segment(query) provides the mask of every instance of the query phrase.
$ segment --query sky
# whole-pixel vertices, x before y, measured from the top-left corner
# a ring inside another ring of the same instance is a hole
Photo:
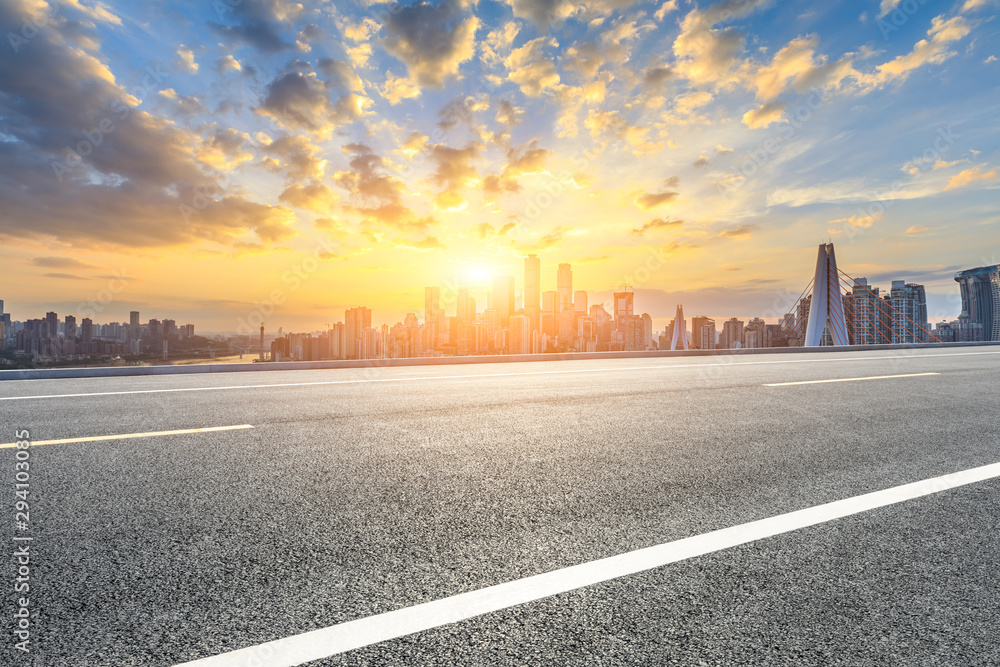
[[[15,320],[38,317],[48,310],[122,322],[130,311],[195,324],[200,331],[230,331],[262,319],[270,329],[313,330],[342,319],[346,307],[372,307],[373,322],[394,324],[411,311],[423,317],[423,286],[440,285],[446,304],[458,285],[469,285],[482,310],[492,275],[514,275],[521,291],[525,253],[541,257],[544,290],[554,290],[557,264],[572,263],[575,285],[600,304],[625,285],[634,288],[636,312],[649,312],[661,328],[681,302],[687,315],[777,317],[813,275],[817,244],[833,241],[841,269],[885,288],[896,279],[926,284],[932,322],[959,314],[956,270],[1000,263],[1000,45],[996,0],[859,0],[851,2],[736,0],[717,2],[610,0],[445,0],[424,2],[233,0],[194,3],[0,0],[0,297]]]

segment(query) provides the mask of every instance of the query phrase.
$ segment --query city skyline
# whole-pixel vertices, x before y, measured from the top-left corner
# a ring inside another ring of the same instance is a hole
[[[998,263],[980,239],[997,235],[998,140],[995,107],[997,29],[987,1],[967,0],[939,5],[872,0],[808,7],[755,0],[736,3],[637,2],[534,3],[455,0],[399,5],[351,1],[331,6],[248,0],[160,10],[155,5],[17,0],[0,9],[7,51],[0,72],[7,151],[0,160],[5,209],[0,215],[0,261],[16,276],[3,291],[12,312],[69,311],[119,285],[101,316],[123,317],[128,309],[170,313],[205,330],[224,331],[280,291],[278,314],[287,327],[305,327],[355,304],[367,304],[396,322],[422,300],[421,286],[475,281],[474,275],[509,275],[527,251],[538,252],[548,288],[550,267],[572,263],[575,284],[604,301],[657,251],[670,259],[635,291],[666,319],[676,303],[699,304],[699,312],[753,317],[809,268],[809,251],[820,239],[837,242],[853,272],[881,284],[900,277],[926,285],[930,311],[956,317],[951,275],[961,269]]]
[[[373,319],[372,309],[361,305],[344,310],[344,320],[327,322],[324,330],[283,333],[283,326],[265,336],[268,313],[259,312],[242,323],[236,334],[213,337],[224,344],[223,352],[256,352],[258,361],[398,358],[563,352],[579,352],[728,349],[803,346],[1000,341],[1000,266],[978,267],[955,274],[962,306],[959,318],[933,322],[924,285],[895,279],[884,294],[864,277],[853,277],[837,265],[833,244],[820,244],[814,278],[797,299],[789,295],[746,323],[737,316],[716,319],[701,314],[686,320],[682,303],[660,333],[650,314],[635,309],[635,293],[627,286],[613,294],[612,303],[593,303],[586,290],[574,290],[572,264],[558,263],[555,290],[543,291],[540,259],[534,253],[524,257],[522,291],[518,293],[516,276],[493,276],[492,288],[479,303],[466,285],[424,286],[423,321],[412,311],[393,325]],[[0,299],[0,349],[60,361],[126,356],[134,361],[159,355],[164,363],[180,342],[181,359],[217,352],[205,336],[194,337],[194,325],[177,326],[172,318],[140,324],[140,311],[131,311],[128,323],[101,324],[84,317],[78,330],[75,315],[66,315],[62,326],[55,311],[47,312],[44,318],[13,322]]]

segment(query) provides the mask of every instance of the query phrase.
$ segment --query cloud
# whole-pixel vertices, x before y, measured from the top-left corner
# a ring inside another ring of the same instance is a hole
[[[328,185],[315,180],[305,184],[298,183],[288,186],[279,196],[279,201],[293,207],[308,210],[319,213],[331,213],[339,198]]]
[[[643,75],[643,85],[648,88],[657,88],[674,76],[674,70],[668,66],[658,66],[648,68]]]
[[[555,88],[560,84],[560,77],[552,57],[545,53],[546,48],[558,48],[558,42],[553,37],[542,37],[530,41],[518,49],[513,50],[505,62],[510,80],[518,84],[524,94],[533,97],[537,97],[547,90]]]
[[[757,229],[755,225],[742,225],[740,226],[724,230],[718,234],[718,237],[723,238],[741,238],[748,237],[754,233]]]
[[[945,188],[945,191],[965,187],[976,182],[985,182],[995,180],[998,176],[998,172],[994,170],[983,172],[980,167],[976,167],[964,170],[952,177]]]
[[[877,17],[879,19],[883,18],[895,9],[900,4],[901,0],[881,0],[879,10]]]
[[[923,232],[929,231],[930,228],[925,226],[911,226],[904,232],[909,235],[914,235],[919,234]]]
[[[199,66],[195,60],[193,51],[189,48],[183,45],[180,45],[177,50],[177,55],[179,56],[181,67],[187,72],[191,74],[195,74],[199,71]]]
[[[210,29],[227,41],[234,41],[248,45],[264,53],[273,53],[289,48],[292,44],[280,35],[280,30],[289,28],[292,22],[303,10],[303,5],[283,0],[241,0],[241,2],[221,3],[217,6],[224,8],[222,13],[234,12],[232,18],[234,22],[228,25],[214,22],[208,22]]]
[[[439,144],[432,146],[427,154],[437,167],[431,179],[436,185],[443,188],[436,197],[436,204],[443,209],[458,209],[466,203],[462,193],[467,187],[479,185],[479,174],[473,163],[481,152],[482,146],[474,142],[464,148],[458,149]]]
[[[742,121],[748,128],[755,129],[765,128],[774,123],[781,121],[785,107],[784,103],[773,102],[762,105],[758,108],[747,111],[742,117]]]
[[[867,229],[873,226],[873,224],[881,219],[881,215],[855,215],[846,218],[842,218],[830,221],[827,225],[848,225],[856,228]]]
[[[964,37],[971,31],[971,25],[961,16],[956,16],[946,20],[941,16],[933,17],[931,27],[927,33],[927,38],[916,43],[910,53],[901,55],[890,61],[879,66],[873,80],[878,85],[895,79],[904,79],[914,70],[925,64],[940,64],[956,53],[947,49],[947,45]]]
[[[289,129],[312,132],[318,136],[327,137],[337,128],[357,120],[363,115],[368,99],[347,91],[335,102],[331,102],[330,96],[342,82],[327,82],[319,79],[309,65],[298,61],[291,64],[285,72],[277,76],[267,87],[265,97],[254,111],[259,115],[271,118]]]
[[[267,142],[262,151],[267,155],[262,164],[265,168],[276,173],[284,173],[288,179],[301,180],[311,178],[321,178],[325,172],[326,160],[319,157],[320,148],[305,135],[283,135],[272,141]]]
[[[73,274],[61,273],[44,273],[43,277],[59,279],[84,280],[87,278]]]
[[[461,64],[471,59],[475,54],[475,36],[480,23],[475,14],[467,13],[468,5],[467,0],[445,0],[436,6],[425,2],[401,6],[390,17],[384,28],[386,35],[382,42],[388,52],[406,65],[410,82],[421,86],[442,88],[447,80],[458,75]]]
[[[237,72],[242,71],[242,67],[239,61],[233,55],[227,55],[217,60],[216,65],[217,70],[221,73],[225,73],[229,71],[235,71]]]
[[[657,192],[649,192],[643,193],[637,196],[634,201],[637,206],[643,210],[648,210],[673,201],[677,198],[679,193],[672,189],[677,187],[679,181],[678,177],[670,177],[664,181],[663,188]]]
[[[406,187],[403,182],[384,172],[384,161],[365,144],[355,143],[343,147],[344,152],[350,156],[350,170],[337,172],[334,176],[334,182],[349,193],[349,201],[343,209],[361,216],[367,226],[377,229],[384,226],[402,230],[411,229],[424,230],[435,223],[431,217],[418,218],[404,202],[403,197]]]
[[[48,256],[44,257],[37,257],[32,259],[32,263],[36,266],[47,268],[62,269],[88,269],[95,268],[93,265],[83,262],[74,258]]]
[[[530,20],[541,28],[548,28],[573,17],[588,18],[599,16],[605,16],[618,9],[625,9],[635,4],[636,0],[502,0],[511,7],[516,17]]]
[[[658,218],[646,223],[640,228],[633,229],[632,234],[640,236],[644,236],[647,231],[679,228],[679,227],[683,226],[683,221],[675,219],[673,220],[662,218]]]

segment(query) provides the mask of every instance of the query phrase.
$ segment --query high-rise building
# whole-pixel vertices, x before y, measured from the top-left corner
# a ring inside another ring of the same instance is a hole
[[[502,326],[506,327],[509,319],[515,312],[515,280],[513,276],[495,276],[493,283],[493,309],[497,310],[497,315]]]
[[[974,325],[982,331],[981,340],[989,342],[1000,341],[1000,264],[962,271],[955,276],[955,280],[959,283],[962,301],[962,313],[966,318],[966,325]]]
[[[529,354],[532,352],[530,323],[528,317],[524,315],[514,315],[509,318],[508,323],[509,332],[508,341],[508,354]]]
[[[540,300],[540,285],[541,281],[540,260],[536,255],[532,254],[526,257],[524,261],[524,289],[523,298],[525,315],[529,318],[529,325],[533,331],[540,330],[541,305]]]
[[[633,316],[634,304],[634,292],[614,292],[614,310],[613,314],[616,322],[625,318]]]
[[[563,263],[558,265],[557,278],[557,290],[559,297],[558,312],[572,308],[572,300],[573,296],[572,283],[573,282],[571,265],[567,263]]]
[[[47,338],[56,338],[58,333],[58,315],[54,312],[47,312],[46,315],[45,322],[47,329]]]
[[[74,340],[77,334],[77,325],[75,316],[70,315],[66,315],[64,319],[64,335],[66,340]]]
[[[371,310],[366,307],[356,307],[345,311],[345,318],[344,327],[345,331],[343,349],[346,354],[343,358],[350,359],[354,359],[358,358],[359,345],[364,331],[371,328]]]
[[[586,315],[588,311],[588,295],[586,291],[579,290],[574,293],[573,307],[575,311],[583,315]]]
[[[705,349],[701,347],[702,335],[702,327],[707,323],[711,322],[714,328],[714,319],[702,316],[700,317],[691,317],[691,349]]]
[[[725,349],[736,349],[744,347],[744,322],[734,317],[723,323],[723,329],[719,343],[719,347]]]
[[[885,300],[891,305],[890,317],[891,321],[891,339],[893,344],[929,342],[926,332],[928,328],[926,297],[924,285],[908,283],[899,280],[893,281],[890,293],[885,296]]]
[[[547,291],[542,294],[541,325],[540,323],[542,333],[551,337],[556,335],[559,298],[558,292],[554,291]]]
[[[129,338],[133,340],[141,338],[141,334],[140,315],[139,311],[130,311]]]
[[[692,329],[699,347],[695,349],[709,350],[716,349],[716,325],[714,320],[709,318],[692,318]],[[697,319],[698,325],[694,325]]]
[[[89,318],[84,318],[81,323],[81,342],[86,343],[92,342],[93,338],[93,321]]]
[[[456,306],[456,314],[457,322],[462,323],[475,320],[475,315],[474,306],[471,315],[469,307],[470,299],[468,287],[459,287]]]
[[[424,325],[426,349],[435,349],[445,342],[447,334],[445,327],[445,314],[440,301],[440,289],[435,286],[427,286],[425,290],[425,316]]]

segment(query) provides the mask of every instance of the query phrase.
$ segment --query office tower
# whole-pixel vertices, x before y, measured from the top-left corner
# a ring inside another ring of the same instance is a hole
[[[686,324],[683,312],[683,306],[678,304],[672,330],[672,334],[670,348],[672,350],[689,350],[688,346]]]
[[[130,311],[129,335],[130,339],[137,339],[141,338],[141,334],[140,315],[139,311]]]
[[[559,302],[558,292],[553,291],[542,292],[541,327],[541,332],[546,335],[551,337],[556,335],[558,306]]]
[[[45,321],[47,329],[47,338],[56,338],[58,333],[58,318],[56,312],[47,312],[46,315]]]
[[[890,293],[883,297],[891,307],[890,317],[891,321],[891,342],[895,344],[928,342],[925,332],[928,328],[925,289],[923,285],[905,283],[905,280],[892,281]]]
[[[346,354],[345,359],[358,359],[359,342],[365,330],[371,328],[371,309],[364,307],[356,307],[345,311],[345,320],[344,324],[345,330],[343,350]]]
[[[75,339],[77,332],[77,325],[75,316],[67,315],[64,319],[64,335],[67,340],[71,340]]]
[[[722,334],[720,338],[719,347],[726,349],[738,349],[743,347],[744,337],[744,322],[734,317],[723,323]]]
[[[889,310],[887,303],[880,297],[879,288],[869,286],[867,278],[857,278],[853,284],[851,294],[844,296],[845,316],[848,322],[849,337],[851,344],[864,345],[886,344],[891,342]]]
[[[634,292],[614,292],[614,310],[613,314],[616,322],[625,318],[633,316],[633,312],[634,304],[633,305],[634,296]]]
[[[692,330],[695,334],[695,338],[698,344],[698,349],[709,350],[716,348],[716,326],[714,320],[709,318],[692,318]],[[696,326],[694,323],[696,319],[700,323]]]
[[[444,330],[443,316],[443,312],[440,306],[440,291],[438,287],[434,286],[427,286],[425,289],[424,327],[425,325],[425,349],[434,349],[440,345],[442,336],[446,334]]]
[[[529,318],[529,325],[533,331],[540,330],[541,305],[540,300],[540,260],[536,255],[532,254],[526,257],[524,261],[524,294],[523,298],[525,315]]]
[[[506,327],[509,319],[515,312],[515,308],[514,304],[515,300],[515,279],[511,276],[495,276],[493,283],[493,309],[496,310],[499,320],[503,327]]]
[[[962,271],[955,276],[955,280],[959,283],[962,301],[962,314],[965,318],[959,317],[960,326],[964,325],[968,329],[975,328],[981,330],[980,340],[988,342],[1000,342],[1000,264]]]
[[[93,324],[91,318],[84,318],[81,323],[81,342],[86,343],[90,343],[93,339]]]
[[[653,349],[653,328],[651,316],[647,313],[643,313],[641,316],[643,327],[643,349],[648,350]]]
[[[4,302],[1,298],[0,301],[0,316],[4,315]]]
[[[355,358],[364,360],[377,359],[380,353],[379,346],[380,335],[378,330],[368,326],[361,330],[358,338],[355,343]]]
[[[701,317],[695,317],[691,318],[691,345],[692,349],[705,349],[701,347],[701,328],[708,322],[712,322],[714,327],[714,321],[709,318],[703,316]]]
[[[470,299],[469,295],[469,291],[467,287],[459,287],[456,306],[456,315],[457,321],[461,323],[470,321],[475,319],[475,314],[474,311],[470,317],[469,304]]]
[[[588,310],[588,296],[586,291],[579,290],[574,293],[574,299],[573,306],[575,311],[583,315],[587,314]]]
[[[743,336],[743,347],[747,349],[754,349],[767,347],[767,332],[766,323],[761,318],[753,318],[748,323],[744,329]]]
[[[564,263],[558,265],[557,278],[557,290],[559,297],[558,312],[572,308],[572,299],[573,295],[572,286],[572,270],[570,264]]]
[[[483,329],[482,333],[483,339],[480,343],[480,349],[489,353],[495,353],[499,351],[495,343],[497,334],[500,329],[500,320],[497,311],[493,308],[489,308],[483,311],[482,321],[483,325]]]
[[[524,315],[512,315],[508,321],[509,334],[508,343],[508,354],[527,354],[531,353],[531,335],[530,322],[528,317]]]

